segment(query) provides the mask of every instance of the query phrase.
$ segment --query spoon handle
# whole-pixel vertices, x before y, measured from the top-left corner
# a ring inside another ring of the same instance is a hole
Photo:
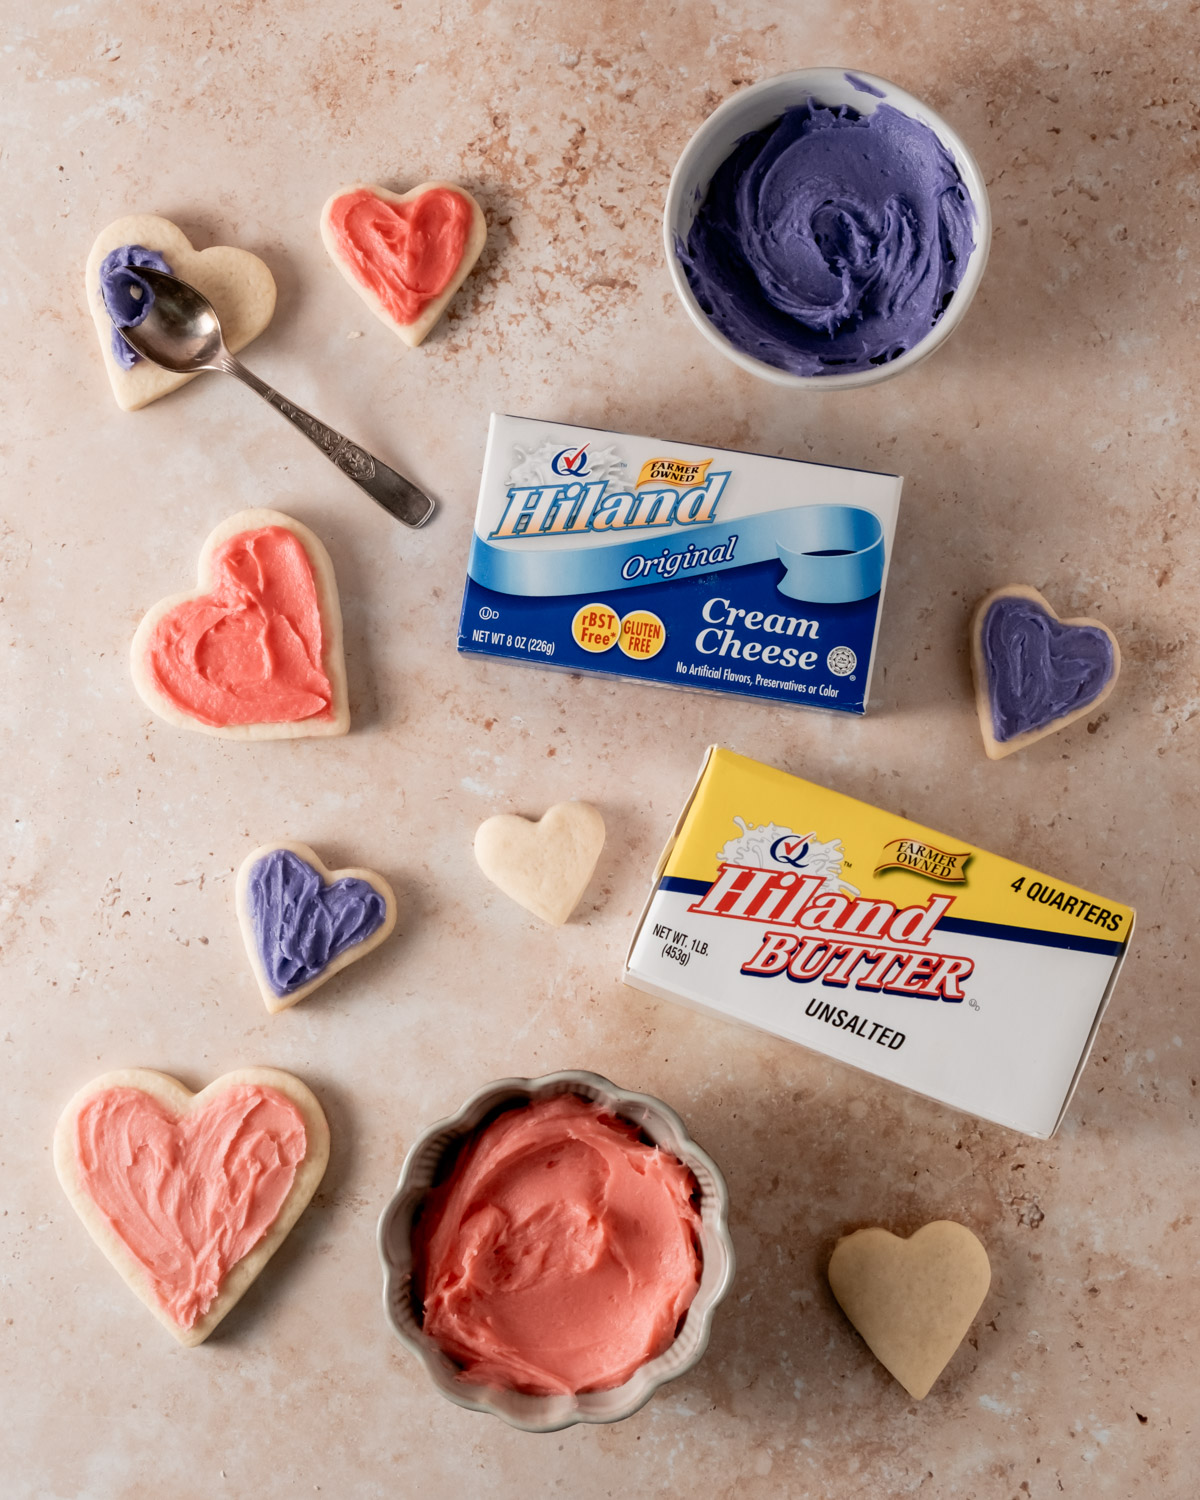
[[[227,362],[221,361],[220,368],[240,379],[254,390],[310,439],[336,467],[357,483],[368,495],[397,520],[410,527],[420,527],[430,518],[435,507],[433,501],[408,480],[357,445],[275,391],[230,355]]]

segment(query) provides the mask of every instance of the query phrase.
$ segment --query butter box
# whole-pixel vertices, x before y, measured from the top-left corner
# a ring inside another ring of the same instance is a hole
[[[721,748],[713,747],[663,855],[625,963],[626,984],[761,1028],[953,1107],[1039,1138],[1050,1138],[1063,1118],[1119,972],[1135,923],[1132,909],[920,825]]]
[[[562,669],[858,713],[865,712],[901,486],[899,477],[510,416],[492,415],[459,629],[458,650]]]

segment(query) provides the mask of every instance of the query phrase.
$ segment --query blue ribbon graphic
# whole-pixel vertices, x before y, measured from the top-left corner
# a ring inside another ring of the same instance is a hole
[[[529,597],[547,597],[606,592],[713,572],[778,558],[787,569],[776,587],[786,597],[813,603],[847,603],[870,597],[881,589],[885,562],[882,525],[873,513],[856,507],[821,504],[769,512],[731,522],[657,534],[645,529],[637,540],[570,548],[539,544],[539,537],[523,538],[498,547],[473,534],[468,570],[471,579],[496,592]],[[631,567],[634,558],[645,559],[645,566]]]
[[[818,505],[787,511],[786,544],[782,533],[777,540],[777,553],[787,570],[777,589],[789,598],[816,603],[844,603],[866,598],[880,591],[884,572],[884,542],[881,524],[874,513],[853,507]]]

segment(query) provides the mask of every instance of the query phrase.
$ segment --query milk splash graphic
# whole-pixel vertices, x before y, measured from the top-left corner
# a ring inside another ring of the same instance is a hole
[[[554,469],[554,460],[562,450],[562,444],[555,438],[548,438],[536,447],[525,447],[519,444],[513,446],[514,463],[508,474],[508,486],[521,488],[543,484],[557,484],[562,477]],[[589,445],[587,449],[587,478],[594,480],[618,480],[629,466],[614,447],[595,448]]]
[[[822,878],[821,890],[860,894],[859,888],[840,878],[845,856],[841,838],[822,843],[811,832],[798,839],[791,829],[772,823],[756,826],[736,815],[732,820],[742,831],[741,836],[729,840],[717,854],[718,861],[727,864],[762,868],[803,869],[806,874]],[[789,853],[789,846],[804,845],[803,852]]]

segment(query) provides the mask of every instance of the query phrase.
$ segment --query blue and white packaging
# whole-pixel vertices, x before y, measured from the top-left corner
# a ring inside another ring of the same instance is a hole
[[[458,650],[558,668],[858,713],[865,711],[902,482],[899,477],[504,415],[492,415],[459,629]]]

